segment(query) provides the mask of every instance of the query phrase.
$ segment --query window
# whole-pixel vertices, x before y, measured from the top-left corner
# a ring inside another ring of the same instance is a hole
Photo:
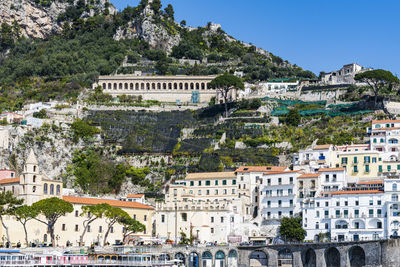
[[[329,174],[325,175],[325,181],[328,182],[329,182],[329,175],[327,175]]]
[[[210,190],[206,190],[206,195],[209,195],[210,194]]]
[[[357,173],[358,171],[358,166],[354,166],[353,169],[354,173]]]
[[[376,163],[377,162],[376,157],[372,157],[372,163]]]
[[[79,225],[77,223],[75,226],[75,232],[78,232],[79,230]]]
[[[206,186],[210,186],[211,183],[208,179],[205,183]]]
[[[222,224],[224,221],[224,217],[221,217],[220,219]]]
[[[214,223],[214,217],[209,218],[211,219],[211,223]]]
[[[134,214],[133,217],[133,219],[137,220],[136,219],[136,214]]]
[[[198,181],[198,186],[201,186],[202,185],[201,181]]]
[[[345,201],[344,204],[346,206],[348,206],[348,201]]]
[[[329,228],[329,224],[327,223],[325,223],[325,229],[328,229]]]
[[[165,223],[165,215],[161,215],[161,222],[164,223]]]
[[[382,229],[382,222],[378,221],[377,223],[377,227],[378,229]]]
[[[364,156],[364,163],[370,163],[370,156]]]
[[[281,184],[282,182],[282,178],[278,178],[278,184]]]
[[[33,183],[36,183],[36,175],[33,175]]]
[[[226,195],[227,193],[227,189],[224,189],[223,194]]]
[[[62,231],[66,231],[66,225],[64,224],[62,224]]]
[[[356,157],[355,158],[354,156],[353,161],[356,165],[358,162],[358,158]]]
[[[374,210],[373,209],[369,209],[369,216],[370,218],[373,217],[374,213]]]
[[[147,215],[144,215],[144,221],[147,221]]]
[[[114,231],[114,229],[112,225],[110,228],[110,232],[113,233]]]
[[[377,212],[378,217],[381,217],[382,213],[382,210],[380,209],[378,209]]]
[[[367,173],[371,172],[370,171],[369,165],[365,165],[365,172]]]
[[[223,180],[222,183],[222,185],[227,185],[227,180]]]
[[[194,186],[194,181],[190,181],[190,186]]]
[[[60,195],[61,191],[61,189],[60,185],[57,185],[56,188],[56,194],[59,195]]]
[[[315,229],[319,229],[319,223],[317,222],[315,226]]]
[[[215,195],[218,195],[218,189],[215,190]]]
[[[373,205],[373,200],[369,200],[369,205]]]
[[[200,189],[199,191],[198,189],[198,195],[201,195],[202,194]]]
[[[271,201],[267,201],[267,207],[271,207]]]
[[[99,226],[99,233],[102,233],[102,226]]]
[[[340,202],[338,200],[336,203],[336,206],[340,206]]]
[[[398,201],[398,195],[396,194],[392,194],[391,198],[393,202],[394,201]]]
[[[379,165],[378,168],[378,172],[382,172],[383,170],[382,165]]]
[[[235,189],[232,189],[232,194],[235,194]],[[259,193],[262,194],[262,192]]]
[[[214,228],[211,228],[211,234],[214,234]]]
[[[377,203],[377,205],[381,205],[381,200],[378,200]]]
[[[231,222],[234,222],[234,216],[231,216]]]
[[[79,211],[77,210],[75,210],[75,217],[78,217],[79,215]]]
[[[335,215],[336,213],[336,218],[339,218],[340,216],[340,210],[336,210]]]
[[[54,195],[54,184],[51,184],[50,187],[50,195]]]
[[[387,171],[391,171],[391,165],[387,165]]]
[[[282,205],[282,201],[280,200],[278,200],[278,206],[281,207]]]
[[[291,208],[293,206],[293,202],[292,198],[289,202]]]
[[[320,214],[320,212],[318,211],[316,211],[316,217],[319,218]]]
[[[288,195],[292,195],[293,194],[293,190],[292,189],[288,189]]]
[[[270,185],[271,185],[271,179],[267,179],[267,184]],[[302,183],[302,182],[301,181],[301,183]]]
[[[33,186],[33,187],[32,191],[35,192],[36,192],[36,186]]]
[[[373,140],[373,143],[377,143],[377,139],[375,137]]]
[[[325,218],[328,218],[329,216],[329,211],[327,210],[324,211]]]
[[[218,180],[215,180],[215,185],[218,185]]]
[[[347,164],[347,157],[342,157],[341,163],[343,164]]]
[[[232,185],[236,185],[236,179],[233,179],[232,181]]]
[[[87,227],[87,232],[91,232],[91,226],[89,224]]]
[[[173,195],[176,196],[177,196],[177,189],[174,189],[173,191]]]
[[[290,177],[289,180],[290,184],[293,184],[293,177]]]

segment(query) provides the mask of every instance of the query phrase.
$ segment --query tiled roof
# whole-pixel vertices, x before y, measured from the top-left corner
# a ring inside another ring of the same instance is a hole
[[[235,172],[272,172],[283,171],[288,168],[287,167],[281,166],[242,166],[235,170]]]
[[[7,184],[18,183],[20,182],[20,178],[18,177],[16,178],[8,178],[0,180],[0,184]]]
[[[306,173],[301,175],[297,178],[315,178],[320,176],[320,173]]]
[[[400,122],[400,120],[375,120],[371,122],[374,124],[377,123],[393,123]]]
[[[377,181],[363,181],[357,183],[359,184],[383,184],[383,181],[381,180]]]
[[[84,197],[64,196],[63,195],[63,200],[64,200],[71,203],[78,204],[90,205],[103,204],[105,203],[116,207],[130,208],[143,209],[153,210],[154,208],[150,206],[141,203],[135,202],[125,201],[106,199],[94,198]]]
[[[312,149],[315,150],[323,150],[328,149],[333,145],[331,144],[327,144],[323,145],[317,145]]]
[[[262,174],[264,175],[270,175],[283,174],[296,173],[300,171],[301,170],[295,170],[291,171],[282,171],[268,172]]]
[[[339,171],[343,171],[346,169],[344,168],[321,168],[317,171],[322,172],[328,172]]]
[[[235,178],[236,176],[234,172],[207,172],[203,173],[188,173],[185,179],[187,180],[198,179],[202,179],[221,178]]]
[[[144,194],[131,194],[127,195],[127,198],[140,198],[144,196]]]
[[[383,191],[379,190],[356,190],[352,191],[341,191],[331,192],[332,195],[338,195],[355,194],[375,194],[384,193]]]

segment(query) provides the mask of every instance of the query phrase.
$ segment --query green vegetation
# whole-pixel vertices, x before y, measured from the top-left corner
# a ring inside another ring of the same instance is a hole
[[[89,150],[75,152],[72,161],[71,172],[76,177],[75,182],[84,192],[88,192],[92,194],[118,193],[122,184],[125,179],[127,168],[125,165],[116,163],[108,159],[101,153],[92,149],[87,149]]]
[[[306,232],[302,227],[302,218],[300,217],[293,218],[285,217],[281,219],[281,223],[279,229],[279,233],[281,237],[288,241],[303,241],[305,237],[306,233]]]
[[[356,74],[355,79],[357,81],[363,82],[368,84],[373,92],[374,94],[374,107],[376,108],[379,93],[385,88],[389,90],[389,91],[393,89],[391,88],[396,85],[400,84],[400,80],[389,71],[384,70],[380,69],[376,69],[378,70],[374,70],[363,72]]]
[[[23,199],[19,199],[15,197],[11,191],[1,191],[0,194],[0,220],[2,223],[2,225],[5,229],[7,242],[10,242],[10,238],[8,228],[9,230],[9,226],[5,225],[3,220],[5,216],[14,214],[16,209],[23,203]]]
[[[24,229],[25,234],[25,238],[26,246],[29,247],[29,244],[28,233],[26,225],[28,221],[32,220],[38,216],[39,211],[35,209],[31,206],[26,205],[22,205],[15,209],[14,213],[13,214],[17,221],[19,221],[22,225]]]
[[[222,96],[224,100],[225,114],[226,119],[228,116],[228,100],[229,102],[233,99],[229,100],[229,93],[233,91],[234,90],[242,90],[244,89],[244,85],[240,78],[237,77],[233,75],[226,73],[224,74],[219,76],[213,79],[209,84],[210,88],[215,88]]]
[[[71,125],[71,129],[73,133],[75,141],[81,138],[85,140],[92,137],[100,132],[101,131],[97,128],[93,126],[89,125],[90,124],[86,121],[82,121],[84,120],[76,119]]]

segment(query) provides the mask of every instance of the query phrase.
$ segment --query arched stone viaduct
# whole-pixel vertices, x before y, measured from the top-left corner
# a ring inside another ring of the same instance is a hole
[[[163,254],[169,259],[180,259],[185,262],[185,266],[192,267],[281,267],[368,267],[376,266],[383,267],[396,267],[400,266],[400,240],[379,241],[346,242],[336,243],[315,243],[293,244],[261,246],[251,246],[243,247],[227,246],[205,247],[175,247],[167,249],[158,249],[157,252]]]

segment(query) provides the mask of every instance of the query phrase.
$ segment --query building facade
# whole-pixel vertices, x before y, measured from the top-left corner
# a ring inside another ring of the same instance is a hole
[[[346,84],[355,84],[356,82],[354,79],[355,75],[364,71],[367,71],[372,69],[367,69],[355,63],[350,63],[352,64],[347,64],[343,66],[340,70],[334,71],[327,73],[321,73],[321,83],[329,85]]]
[[[217,97],[217,90],[210,88],[209,83],[217,76],[153,76],[131,75],[114,75],[110,76],[99,76],[98,81],[93,84],[93,89],[101,85],[103,92],[114,96],[123,95],[142,96],[143,100],[156,100],[162,102],[202,103],[208,103],[212,97]],[[236,100],[236,91],[230,94],[230,100]]]

